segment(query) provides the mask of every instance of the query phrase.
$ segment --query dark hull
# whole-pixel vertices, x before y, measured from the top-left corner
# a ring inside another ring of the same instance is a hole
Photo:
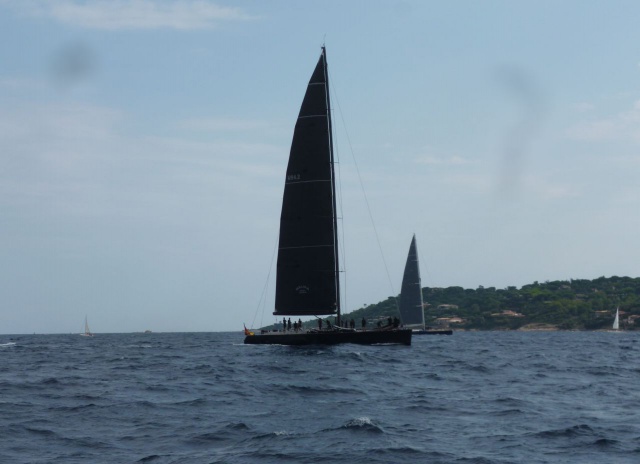
[[[425,330],[414,330],[413,333],[415,335],[451,335],[453,334],[453,330],[449,329],[429,329]]]
[[[290,333],[274,332],[262,334],[258,334],[246,336],[244,342],[246,344],[268,344],[291,345],[332,345],[346,343],[370,345],[371,344],[398,344],[411,345],[412,330],[397,330],[379,331],[375,330],[361,331],[314,331],[303,333]]]

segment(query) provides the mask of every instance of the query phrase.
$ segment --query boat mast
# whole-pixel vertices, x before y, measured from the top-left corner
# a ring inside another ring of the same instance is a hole
[[[331,111],[329,89],[329,80],[326,55],[326,49],[324,45],[322,47],[322,54],[324,62],[325,84],[328,127],[329,137],[331,175],[331,181],[333,205],[333,234],[335,266],[336,299],[337,323],[340,327],[341,319],[341,306],[340,289],[338,236],[337,217],[336,194],[335,166],[333,144]]]

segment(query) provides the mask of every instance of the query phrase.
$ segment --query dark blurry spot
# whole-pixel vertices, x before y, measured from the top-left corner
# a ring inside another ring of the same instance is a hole
[[[512,127],[505,136],[503,162],[498,186],[501,193],[515,193],[520,183],[524,164],[529,148],[543,117],[544,101],[543,92],[533,76],[521,68],[511,66],[498,69],[497,76],[501,88],[512,97],[519,110],[519,114]]]
[[[60,86],[66,88],[74,86],[89,78],[95,69],[95,55],[89,47],[80,42],[75,42],[64,46],[60,51],[55,54],[52,60],[52,72],[55,83]]]

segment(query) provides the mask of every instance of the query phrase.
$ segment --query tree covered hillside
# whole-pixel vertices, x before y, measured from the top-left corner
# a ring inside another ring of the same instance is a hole
[[[475,289],[465,289],[461,287],[435,288],[426,287],[422,289],[425,306],[425,320],[429,326],[450,326],[454,328],[484,330],[552,328],[564,330],[594,330],[611,328],[616,307],[621,309],[621,328],[629,330],[640,329],[640,301],[640,278],[615,277],[603,277],[593,280],[583,279],[534,283],[521,288],[509,287],[502,289],[479,287]],[[399,316],[395,298],[390,297],[384,301],[358,309],[344,316],[359,321],[363,316],[369,320],[380,317]]]

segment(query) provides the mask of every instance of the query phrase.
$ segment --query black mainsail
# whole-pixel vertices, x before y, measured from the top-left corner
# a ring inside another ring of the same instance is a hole
[[[410,246],[404,271],[402,283],[399,308],[402,322],[405,326],[419,325],[423,330],[425,326],[423,307],[423,302],[419,264],[417,249],[416,238],[414,233]]]
[[[308,85],[295,127],[288,164],[281,212],[276,284],[275,315],[325,315],[339,313],[340,303],[334,165],[332,143],[331,118],[326,53],[324,46],[322,52]]]

